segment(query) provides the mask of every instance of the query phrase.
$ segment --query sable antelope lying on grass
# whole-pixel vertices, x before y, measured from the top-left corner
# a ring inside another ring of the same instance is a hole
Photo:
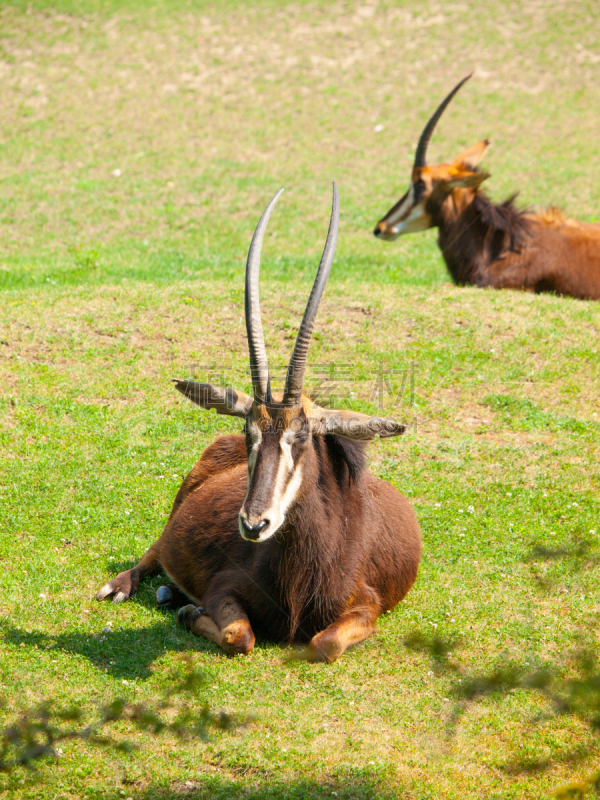
[[[516,289],[535,292],[553,292],[582,299],[600,299],[600,225],[583,223],[565,218],[561,212],[552,208],[538,214],[516,210],[513,196],[500,205],[493,204],[479,188],[490,174],[476,170],[488,146],[488,140],[483,140],[461,154],[449,164],[428,165],[426,160],[428,144],[439,119],[452,98],[470,76],[467,76],[449,93],[427,124],[419,140],[414,162],[411,183],[407,192],[377,224],[374,233],[379,239],[394,240],[400,235],[435,227],[439,228],[438,243],[454,282],[484,287]]]
[[[247,653],[254,647],[255,631],[272,640],[308,643],[308,658],[332,661],[349,647],[372,634],[378,615],[395,607],[415,582],[421,549],[419,526],[411,505],[396,489],[365,471],[364,444],[376,436],[396,436],[405,430],[398,422],[353,412],[324,409],[311,402],[302,392],[308,347],[317,310],[333,261],[339,221],[339,200],[334,183],[332,215],[325,248],[288,367],[283,396],[272,395],[260,313],[258,287],[261,246],[268,221],[282,190],[271,200],[256,229],[249,252],[246,273],[245,313],[254,397],[206,384],[176,380],[176,388],[201,407],[244,419],[244,435],[224,435],[208,447],[179,488],[168,522],[159,540],[149,548],[139,564],[107,583],[97,594],[98,601],[113,595],[114,603],[129,599],[145,576],[164,569],[175,585],[158,589],[159,605],[177,607],[191,599],[195,602],[180,609],[179,620],[194,633],[214,641],[229,654]]]

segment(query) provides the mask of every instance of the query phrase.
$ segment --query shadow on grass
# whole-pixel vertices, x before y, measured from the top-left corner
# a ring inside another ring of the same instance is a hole
[[[508,775],[519,776],[525,774],[530,774],[543,773],[560,764],[563,765],[578,766],[581,762],[593,755],[597,756],[598,748],[580,744],[568,749],[565,753],[554,754],[549,758],[530,756],[519,757],[509,761],[501,767],[502,771]]]
[[[202,652],[208,652],[230,658],[219,647],[205,640],[188,633],[176,623],[177,611],[164,610],[166,628],[163,632],[163,638],[167,637],[174,638],[175,634],[170,625],[174,627],[178,639],[182,640],[180,647],[165,649],[172,649],[183,650],[192,649]],[[152,611],[157,610],[156,590],[162,585],[171,584],[171,580],[163,571],[156,575],[145,578],[133,596],[126,602],[138,605]],[[110,562],[107,568],[111,579],[120,573],[136,566],[140,562],[128,560],[120,562]],[[267,638],[257,632],[256,637],[255,648],[278,646],[285,649],[286,643]],[[152,628],[141,629],[140,634],[143,638],[148,632],[161,627],[157,625]],[[292,657],[292,651],[288,649],[288,656]],[[111,602],[110,598],[101,602]],[[197,646],[195,642],[200,642],[202,646]],[[186,602],[194,603],[192,598]],[[98,588],[105,584],[99,583]]]
[[[164,612],[165,619],[143,628],[120,628],[93,633],[76,632],[59,634],[51,634],[35,631],[26,631],[13,627],[7,620],[0,620],[0,633],[5,642],[16,647],[30,647],[51,654],[61,652],[84,656],[98,669],[115,678],[126,679],[146,679],[152,676],[152,664],[167,652],[199,652],[230,659],[218,646],[187,631],[176,623],[176,612]],[[274,643],[257,638],[256,647],[273,647]],[[148,607],[156,607],[148,603]]]
[[[190,650],[215,654],[219,651],[215,645],[186,631],[175,624],[174,614],[169,614],[164,622],[158,622],[145,628],[108,630],[98,633],[80,633],[49,634],[33,631],[23,631],[12,626],[6,621],[1,621],[0,626],[5,642],[14,646],[34,647],[41,651],[71,653],[84,656],[98,669],[116,678],[129,679],[144,679],[152,676],[151,667],[154,661],[169,651],[181,652]]]
[[[151,786],[134,792],[135,800],[220,800],[321,800],[326,797],[341,800],[400,800],[404,797],[408,798],[411,794],[400,786],[391,787],[378,775],[368,775],[366,769],[356,774],[334,776],[320,780],[281,780],[268,771],[260,776],[246,773],[240,782],[231,781],[219,776],[208,776],[169,787]],[[88,795],[95,800],[123,800],[123,789],[108,792]],[[126,794],[131,790],[124,786]]]

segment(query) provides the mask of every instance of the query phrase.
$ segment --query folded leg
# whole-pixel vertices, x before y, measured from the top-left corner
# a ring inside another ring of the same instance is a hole
[[[181,608],[178,614],[178,619],[181,624],[198,636],[202,636],[214,642],[230,655],[247,654],[254,648],[255,638],[248,617],[239,602],[230,595],[225,595],[206,602],[206,609],[189,605]]]
[[[322,661],[333,662],[349,647],[363,641],[373,633],[381,608],[374,591],[366,588],[362,598],[363,602],[345,611],[338,619],[312,638],[306,650],[306,658],[311,661]]]

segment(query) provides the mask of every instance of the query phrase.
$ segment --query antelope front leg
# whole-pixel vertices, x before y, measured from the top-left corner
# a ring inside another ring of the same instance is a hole
[[[369,637],[374,630],[379,611],[379,606],[360,605],[344,613],[333,623],[312,638],[306,650],[306,659],[313,662],[320,661],[333,662],[349,647],[358,643]]]
[[[178,614],[178,621],[194,634],[208,639],[214,642],[230,655],[247,654],[254,648],[255,638],[247,616],[241,605],[232,596],[226,596],[216,601],[214,600],[207,602],[207,610],[190,605],[181,608]]]
[[[157,550],[152,546],[147,551],[137,566],[118,575],[112,580],[105,584],[98,592],[95,597],[96,600],[100,601],[112,596],[115,603],[123,602],[131,597],[137,589],[141,580],[148,575],[157,573],[160,569],[160,564]]]

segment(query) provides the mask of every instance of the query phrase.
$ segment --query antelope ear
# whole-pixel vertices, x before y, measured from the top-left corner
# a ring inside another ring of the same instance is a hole
[[[456,173],[443,182],[450,191],[456,188],[478,188],[486,179],[490,177],[490,173],[480,172],[461,171]]]
[[[489,139],[486,139],[479,142],[466,150],[454,159],[452,166],[465,168],[472,171],[479,163],[485,154],[490,143]]]
[[[173,379],[176,389],[196,404],[207,410],[215,408],[217,413],[237,417],[247,417],[253,405],[253,399],[249,396],[242,392],[237,392],[230,388],[225,389],[211,384],[199,383],[193,381]]]
[[[352,439],[365,440],[372,440],[377,436],[384,438],[400,435],[405,432],[406,426],[390,418],[375,417],[349,410],[340,411],[325,409],[315,405],[311,410],[310,418],[313,435],[338,434]]]

